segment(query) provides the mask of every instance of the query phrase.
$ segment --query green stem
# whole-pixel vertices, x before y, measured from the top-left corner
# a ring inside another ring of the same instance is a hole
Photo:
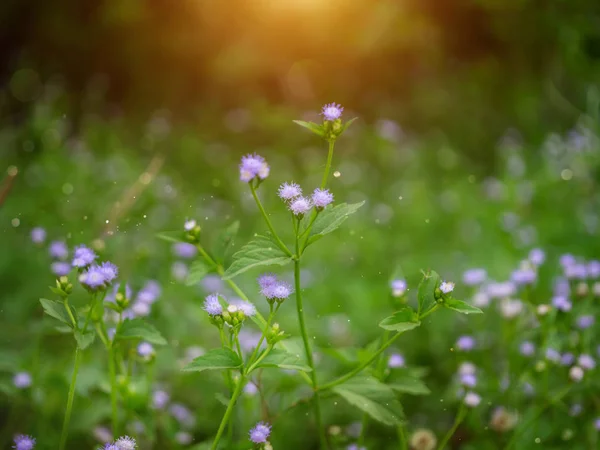
[[[421,321],[428,316],[439,309],[440,308],[440,304],[437,304],[431,308],[419,317],[419,321],[420,319]]]
[[[218,430],[210,450],[216,450],[219,442],[228,423],[231,415],[233,412],[235,404],[242,391],[243,387],[245,383],[245,378],[241,377],[233,393],[227,408],[219,426]]]
[[[294,272],[297,310],[299,325],[305,349],[306,356],[308,364],[311,369],[310,376],[311,376],[313,391],[313,400],[316,423],[321,443],[321,449],[327,449],[328,445],[322,421],[320,402],[318,390],[318,385],[312,352],[305,322],[301,292],[300,271],[300,262],[297,258],[294,262]],[[299,247],[299,239],[296,235],[296,250],[298,253]]]
[[[277,234],[263,206],[261,202],[256,193],[256,190],[252,183],[249,183],[250,188],[254,199],[268,227],[271,233],[277,244],[280,248],[287,256],[291,257],[293,256],[291,252],[287,247],[281,240]]]
[[[87,314],[84,326],[82,333],[83,335],[86,332],[93,312],[93,310],[96,304],[96,300],[97,300],[96,294],[92,294],[92,299],[91,303],[90,308]]]
[[[329,141],[329,145],[328,154],[326,165],[321,184],[321,189],[325,189],[328,179],[331,168],[335,141]]]
[[[461,402],[461,405],[457,414],[456,418],[452,427],[445,436],[442,440],[438,450],[443,450],[455,432],[466,416],[467,410],[465,404]]]
[[[60,441],[59,449],[64,450],[65,448],[68,435],[68,431],[74,398],[76,382],[78,374],[81,357],[81,351],[77,345],[75,352],[75,361],[70,385],[68,395],[67,404]]]
[[[77,329],[78,326],[76,321],[69,306],[68,297],[64,297],[64,299],[63,303],[66,310],[69,316],[74,327],[74,329]]]
[[[114,347],[112,344],[109,348],[108,356],[109,360],[109,372],[111,388],[111,399],[112,421],[112,427],[113,435],[115,438],[120,435],[119,430],[118,416],[117,393],[117,384],[116,373],[115,356]]]
[[[408,447],[404,429],[404,425],[398,425],[397,428],[397,432],[399,444],[399,449],[402,450],[407,450]]]
[[[364,413],[362,419],[361,426],[361,430],[357,443],[359,447],[363,447],[365,442],[366,434],[369,418],[368,414]]]
[[[253,352],[248,360],[248,364],[251,365],[258,353],[261,345],[265,338],[275,314],[279,308],[281,304],[279,301],[275,310],[273,310],[273,304],[269,302],[270,309],[269,316],[264,330]]]
[[[246,372],[248,374],[252,372],[268,354],[269,354],[273,347],[272,345],[269,345],[265,351],[261,354],[254,364],[253,363]]]

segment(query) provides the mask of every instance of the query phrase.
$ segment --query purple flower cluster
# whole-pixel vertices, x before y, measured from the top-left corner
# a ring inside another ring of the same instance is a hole
[[[72,266],[79,268],[84,268],[90,265],[94,262],[97,257],[94,251],[84,245],[81,245],[74,248],[74,256],[72,262]]]
[[[40,227],[36,227],[31,230],[31,232],[30,236],[32,241],[36,244],[42,244],[45,240],[47,235],[46,230]]]
[[[218,294],[210,294],[205,298],[204,307],[203,309],[212,317],[219,316],[223,313],[223,307],[220,300],[220,296],[228,305],[227,307],[229,311],[242,311],[246,317],[250,317],[255,315],[257,311],[255,306],[248,301],[237,298],[234,298],[227,302],[226,299]]]
[[[116,278],[118,274],[118,268],[113,264],[109,262],[104,262],[100,265],[91,265],[85,271],[80,274],[79,279],[81,283],[91,290],[95,290],[105,288],[111,284]]]
[[[267,273],[262,275],[258,278],[258,283],[260,287],[260,293],[269,300],[273,300],[282,301],[288,298],[294,291],[291,285],[283,280],[279,280],[274,274]]]
[[[26,435],[19,434],[14,437],[14,444],[12,448],[18,450],[30,450],[34,449],[36,443],[36,439],[30,436]]]
[[[301,187],[295,183],[288,183],[286,182],[279,186],[278,194],[280,198],[286,202],[290,211],[297,216],[301,216],[307,213],[313,206],[320,210],[321,210],[333,202],[334,198],[333,194],[326,189],[315,189],[310,198],[303,196]]]
[[[481,268],[475,268],[467,270],[463,273],[463,283],[468,286],[474,286],[479,285],[485,282],[487,278],[487,273],[485,269]]]
[[[137,444],[134,438],[127,436],[122,436],[112,443],[107,443],[104,448],[104,450],[134,450],[137,448]]]
[[[249,438],[252,443],[259,444],[266,443],[271,432],[271,427],[268,423],[260,422],[254,426],[249,432]]]
[[[337,119],[341,118],[344,109],[341,105],[334,103],[323,105],[322,109],[321,114],[324,118],[324,120],[331,121],[337,120]]]
[[[405,360],[403,356],[398,353],[394,353],[389,357],[388,362],[388,367],[391,368],[400,368],[405,366]]]
[[[395,297],[402,297],[406,292],[407,288],[407,284],[405,280],[401,279],[395,279],[390,282],[390,286],[392,291],[392,295]]]
[[[266,179],[270,173],[270,168],[264,158],[256,154],[248,154],[242,158],[239,168],[240,170],[240,180],[244,182],[249,182],[257,177],[262,180]]]

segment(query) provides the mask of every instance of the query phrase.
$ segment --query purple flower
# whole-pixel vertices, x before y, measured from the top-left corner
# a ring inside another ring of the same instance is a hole
[[[197,224],[196,220],[192,219],[188,220],[187,219],[184,223],[184,229],[185,231],[189,231],[193,230],[196,226]]]
[[[244,313],[245,316],[250,317],[255,315],[257,311],[256,312],[256,307],[251,303],[247,301],[240,299],[231,299],[229,303],[235,306]]]
[[[303,215],[311,209],[312,205],[310,200],[306,198],[301,196],[296,198],[290,203],[289,208],[291,212],[295,215],[300,216],[298,215]]]
[[[463,386],[470,387],[472,387],[471,388],[476,386],[477,380],[476,375],[471,373],[460,374],[460,382]]]
[[[573,417],[580,415],[583,410],[583,408],[581,404],[580,403],[576,403],[572,405],[569,411],[569,415]]]
[[[251,429],[249,433],[250,441],[256,444],[266,443],[271,431],[271,426],[263,422],[259,422],[255,427]]]
[[[335,103],[331,103],[323,106],[322,108],[321,115],[323,115],[324,119],[328,121],[333,121],[340,118],[342,114],[344,109],[341,105]]]
[[[395,353],[390,356],[390,357],[388,361],[388,367],[393,368],[399,368],[404,367],[405,363],[404,357],[400,354],[399,353]]]
[[[179,261],[172,263],[171,270],[171,275],[174,279],[178,281],[182,281],[186,279],[189,273],[189,272],[188,268],[186,264],[180,261]]]
[[[599,431],[600,431],[600,417],[599,417],[595,419],[594,424],[594,428]]]
[[[487,294],[492,298],[500,298],[509,297],[516,292],[516,287],[514,283],[510,281],[498,283],[490,283],[487,287]]]
[[[545,354],[546,359],[555,363],[559,362],[561,357],[560,353],[556,350],[552,348],[547,348]]]
[[[591,327],[595,322],[595,317],[592,315],[582,315],[577,318],[577,326],[581,329],[586,329]]]
[[[256,384],[252,382],[248,382],[244,387],[244,393],[250,396],[254,396],[257,392],[258,394],[258,388]]]
[[[583,369],[590,370],[594,369],[596,365],[595,361],[591,355],[587,354],[581,354],[578,359],[578,365],[582,367]]]
[[[485,269],[479,268],[475,268],[467,270],[463,273],[463,281],[465,285],[472,286],[481,284],[485,281],[487,277],[487,273]]]
[[[68,257],[68,248],[65,242],[61,241],[54,241],[50,243],[49,249],[49,253],[51,257],[56,259],[63,260]]]
[[[395,297],[400,297],[404,295],[406,291],[407,287],[407,284],[405,280],[399,279],[398,279],[390,281],[390,286],[392,290],[392,295]]]
[[[562,254],[559,259],[560,265],[564,268],[568,266],[572,265],[576,263],[575,257],[573,255],[569,254]]]
[[[257,280],[260,287],[261,288],[261,292],[275,284],[277,282],[277,278],[275,274],[270,273],[266,273],[261,275],[260,275]]]
[[[238,338],[239,336],[240,345],[244,351],[250,351],[254,349],[258,344],[262,335],[258,332],[256,332],[243,328],[239,333]]]
[[[278,194],[280,198],[286,201],[289,201],[297,197],[302,195],[302,189],[298,184],[294,183],[289,183],[285,182],[279,187]]]
[[[528,258],[530,262],[536,266],[542,265],[545,260],[545,253],[542,249],[536,248],[535,248],[530,251]]]
[[[97,256],[94,251],[83,245],[79,245],[74,250],[74,257],[72,263],[73,266],[79,268],[84,268],[88,266],[93,263]]]
[[[116,278],[118,274],[118,270],[117,266],[110,262],[107,261],[102,263],[99,267],[99,268],[101,272],[104,276],[105,280],[106,283],[110,283]]]
[[[123,437],[118,438],[115,442],[116,447],[120,450],[135,450],[137,447],[136,440],[131,437],[127,436],[123,436]]]
[[[561,356],[560,361],[561,365],[565,366],[569,366],[573,364],[575,360],[575,358],[573,354],[569,352],[565,353]]]
[[[462,362],[458,369],[458,373],[461,375],[471,374],[475,374],[476,372],[476,367],[473,363],[469,362]]]
[[[35,447],[36,439],[30,436],[21,434],[14,437],[14,444],[12,448],[18,450],[31,450]]]
[[[112,443],[108,442],[110,443],[106,443],[103,449],[104,450],[120,450],[117,446],[116,444]]]
[[[152,395],[152,408],[155,409],[160,410],[164,409],[170,400],[170,395],[166,391],[162,390],[155,390]]]
[[[439,287],[442,293],[447,294],[451,293],[454,289],[455,285],[455,283],[446,281],[442,281]]]
[[[511,280],[518,285],[522,285],[533,284],[538,276],[535,271],[529,268],[520,269],[513,271],[511,276]]]
[[[197,249],[192,243],[179,242],[174,244],[172,248],[174,254],[182,258],[189,259],[195,257],[197,253]]]
[[[195,419],[192,413],[188,408],[183,405],[178,403],[173,403],[169,409],[170,412],[173,417],[184,426],[189,427],[193,427],[195,423]]]
[[[46,238],[46,230],[40,227],[36,227],[31,230],[31,234],[30,235],[32,242],[37,243],[35,244],[40,244],[44,242]]]
[[[189,445],[192,441],[193,440],[193,436],[188,432],[184,431],[180,431],[175,434],[175,441],[181,445]]]
[[[204,303],[204,310],[211,316],[217,316],[222,314],[222,306],[220,302],[217,294],[212,294],[207,296]]]
[[[568,281],[564,278],[557,278],[554,284],[554,294],[558,296],[569,296],[570,292],[570,286]]]
[[[19,372],[15,374],[13,378],[13,382],[14,386],[20,389],[24,389],[30,387],[32,383],[32,379],[31,375],[27,372],[22,371],[24,372]]]
[[[221,290],[224,286],[220,276],[215,274],[210,274],[205,276],[201,282],[202,286],[206,291],[211,292],[217,291]]]
[[[464,401],[467,406],[471,407],[475,407],[479,405],[481,401],[481,397],[477,394],[473,392],[468,392],[465,396]]]
[[[145,317],[149,315],[151,311],[151,305],[148,303],[143,302],[139,301],[135,301],[131,306],[130,310],[134,317]]]
[[[593,260],[588,263],[587,268],[587,272],[589,277],[594,279],[600,277],[600,261],[596,260]]]
[[[149,343],[147,342],[142,342],[138,345],[137,350],[138,354],[143,357],[146,358],[153,356],[155,353],[154,347]]]
[[[90,267],[80,275],[79,280],[82,284],[91,289],[97,289],[105,286],[106,279],[103,271],[99,266],[95,265]]]
[[[576,382],[580,382],[583,379],[584,375],[584,370],[580,367],[578,366],[574,366],[569,369],[569,376],[572,380]]]
[[[333,202],[334,198],[333,194],[330,193],[328,189],[315,189],[312,195],[312,202],[316,208],[324,208],[328,205]]]
[[[465,336],[460,336],[456,343],[457,348],[460,350],[464,351],[468,351],[472,350],[475,346],[475,341],[473,337],[465,335]]]
[[[525,341],[521,343],[520,347],[520,351],[522,355],[527,356],[532,356],[535,352],[535,346],[532,342],[528,341]]]
[[[270,169],[264,158],[256,154],[249,154],[241,158],[241,163],[239,167],[240,171],[240,180],[244,182],[249,182],[257,176],[261,179],[265,179],[269,175]]]
[[[51,270],[55,275],[59,277],[68,275],[70,273],[71,269],[71,265],[67,262],[60,261],[56,261],[51,264]]]
[[[575,263],[564,267],[564,274],[566,278],[570,280],[575,279],[585,279],[587,276],[587,268],[585,264]]]
[[[561,296],[555,296],[552,300],[552,305],[557,309],[564,312],[568,312],[571,310],[572,306],[571,302],[565,297]]]
[[[268,299],[286,300],[294,291],[291,285],[284,281],[278,281],[272,285],[268,286],[260,292]]]

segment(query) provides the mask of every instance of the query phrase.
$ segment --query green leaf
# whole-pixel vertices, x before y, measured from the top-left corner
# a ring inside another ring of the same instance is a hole
[[[324,209],[317,217],[312,227],[308,244],[311,244],[325,235],[335,231],[348,217],[350,215],[356,212],[360,207],[364,205],[365,201],[359,202],[361,203],[349,204],[345,203]]]
[[[156,237],[162,240],[173,243],[186,242],[184,238],[184,232],[182,231],[166,231],[168,232],[163,232],[156,234]]]
[[[206,370],[236,369],[242,366],[243,363],[239,356],[235,352],[228,348],[221,348],[215,349],[209,351],[203,355],[193,360],[181,370],[189,372],[194,371],[200,372]]]
[[[309,122],[298,120],[294,120],[293,122],[311,131],[317,135],[321,137],[325,137],[325,132],[322,126],[313,122]]]
[[[63,303],[43,298],[40,298],[39,300],[43,308],[45,313],[61,322],[67,324],[71,328],[73,328],[73,324],[67,312]],[[74,313],[73,309],[70,310]],[[76,317],[75,313],[73,317]]]
[[[340,385],[334,387],[333,390],[348,402],[368,414],[374,419],[384,424],[391,426],[400,424],[404,418],[402,406],[396,397],[392,389],[388,386],[371,377],[358,377],[350,380]]]
[[[451,298],[446,300],[443,305],[448,308],[463,314],[481,314],[484,312],[478,308],[471,305],[463,301]]]
[[[137,318],[135,319],[127,319],[121,324],[115,337],[115,340],[122,340],[141,339],[155,345],[166,345],[167,342],[157,329],[152,325],[146,322],[142,319]]]
[[[240,225],[240,221],[235,221],[223,230],[219,235],[213,249],[213,253],[218,262],[223,262],[226,256],[228,250],[231,244],[238,233]]]
[[[230,279],[244,272],[257,267],[273,265],[284,265],[289,263],[293,260],[288,256],[268,238],[263,236],[258,235],[233,255],[233,262],[225,272],[223,278],[225,280]]]
[[[440,283],[440,276],[433,270],[425,274],[418,287],[418,313],[419,315],[427,310],[436,303],[435,296],[435,291]]]
[[[393,315],[386,318],[379,323],[380,327],[387,330],[399,332],[403,332],[408,331],[420,326],[418,316],[413,309],[408,306],[406,306],[401,309],[393,314]]]
[[[185,282],[187,286],[193,286],[198,284],[210,271],[209,267],[204,260],[199,259],[193,262],[191,266],[187,277]]]
[[[60,289],[56,287],[52,286],[49,286],[49,288],[53,293],[62,297],[64,296],[64,292]]]
[[[84,350],[90,345],[92,344],[95,338],[95,332],[92,330],[88,330],[85,334],[80,331],[76,331],[74,334],[79,349]]]
[[[342,129],[342,133],[355,121],[359,118],[358,117],[354,117],[343,124]]]
[[[431,391],[427,387],[423,381],[416,377],[406,374],[394,377],[393,381],[389,383],[390,388],[397,392],[409,394],[414,395],[428,395]]]
[[[307,372],[311,371],[311,367],[307,366],[303,358],[298,355],[279,349],[272,349],[270,353],[257,365],[257,368],[264,367],[278,367],[282,369],[294,370],[298,370]]]

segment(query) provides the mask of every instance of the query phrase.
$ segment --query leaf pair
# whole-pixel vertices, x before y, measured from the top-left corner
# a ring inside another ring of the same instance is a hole
[[[424,274],[424,276],[418,287],[418,297],[419,315],[427,311],[437,303],[435,296],[436,289],[438,289],[441,283],[441,279],[438,273],[432,270]],[[450,297],[442,300],[441,305],[447,308],[465,314],[482,314],[481,310],[463,301]]]

